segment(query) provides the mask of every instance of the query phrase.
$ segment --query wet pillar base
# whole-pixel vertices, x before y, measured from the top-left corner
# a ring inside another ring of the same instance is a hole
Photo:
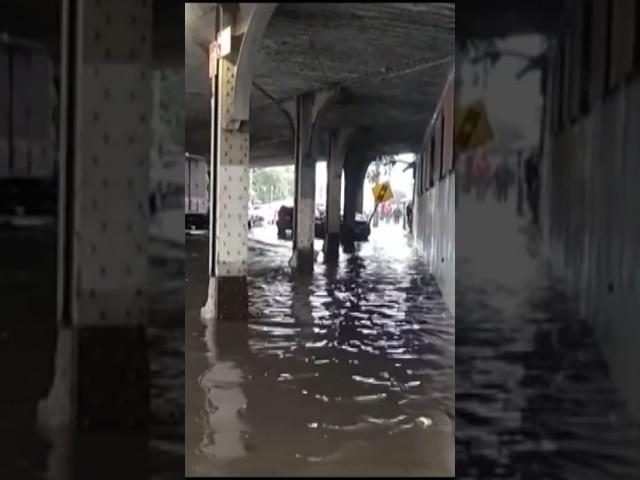
[[[75,394],[77,421],[77,430],[104,431],[133,431],[146,432],[149,426],[150,416],[150,392],[148,350],[145,327],[141,326],[88,326],[74,329],[75,369]]]
[[[138,432],[146,435],[150,420],[150,399],[148,351],[145,328],[141,325],[121,326],[88,326],[61,328],[59,333],[54,383],[48,396],[38,405],[38,419],[40,426],[49,429],[63,428],[83,432]]]
[[[344,233],[342,241],[343,245],[343,252],[346,254],[350,254],[355,253],[355,243],[353,239],[354,237],[351,227],[345,225]]]
[[[148,435],[136,434],[119,435],[115,434],[108,435],[82,434],[74,438],[73,455],[73,465],[74,475],[70,478],[101,480],[150,478],[151,470]]]
[[[294,268],[297,273],[308,275],[313,273],[314,267],[314,252],[312,248],[299,248],[294,251],[293,261],[291,266]]]
[[[295,110],[295,174],[296,190],[294,200],[294,209],[293,256],[290,266],[299,273],[305,274],[313,271],[313,255],[315,226],[316,160],[311,154],[311,134],[313,126],[313,95],[307,94],[297,95]]]
[[[325,263],[335,264],[339,261],[340,234],[336,233],[331,233],[326,236],[324,247],[324,259]]]
[[[248,310],[248,286],[246,276],[225,276],[223,277],[214,277],[210,278],[208,299],[206,304],[201,311],[201,316],[207,320],[248,322],[249,317]]]

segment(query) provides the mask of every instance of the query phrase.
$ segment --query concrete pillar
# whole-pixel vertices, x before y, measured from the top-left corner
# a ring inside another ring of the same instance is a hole
[[[335,153],[336,146],[335,143],[337,134],[332,134],[330,140],[330,153],[327,162],[327,190],[326,213],[326,231],[324,247],[324,254],[325,262],[335,263],[339,257],[340,232],[341,222],[341,197],[343,158],[339,158]]]
[[[247,264],[247,251],[249,184],[249,140],[248,125],[253,72],[261,38],[275,7],[275,3],[247,3],[243,4],[219,4],[222,15],[217,20],[212,33],[223,32],[229,27],[231,32],[230,52],[224,52],[225,56],[220,57],[219,45],[213,42],[210,52],[210,73],[212,93],[211,172],[212,180],[209,265],[210,275],[208,299],[201,313],[207,319],[248,321]]]
[[[216,285],[217,311],[218,320],[247,320],[248,299],[246,278],[247,270],[247,251],[249,184],[249,132],[227,129],[223,120],[217,130],[216,174],[215,231],[215,249],[213,255],[214,275],[217,279]],[[234,69],[229,61],[222,58],[219,75],[219,118],[223,118],[230,98],[230,86],[234,85]]]
[[[355,214],[362,211],[363,201],[363,186],[369,162],[361,160],[353,157],[345,166],[345,195],[344,218],[344,223],[347,230],[352,229],[355,221]]]
[[[218,58],[215,73],[211,76],[212,96],[212,108],[211,153],[212,191],[210,209],[210,242],[209,259],[210,277],[208,301],[203,310],[203,315],[221,320],[248,321],[247,260],[248,212],[249,190],[249,135],[245,124],[235,121],[231,115],[236,87],[236,66],[233,60],[234,56]],[[232,20],[226,15],[223,24],[228,26]]]
[[[287,112],[292,120],[294,137],[295,184],[293,238],[293,254],[290,265],[301,273],[309,273],[313,272],[314,252],[315,202],[315,175],[316,155],[314,151],[314,130],[323,109],[341,93],[339,88],[330,88],[307,94],[298,95],[294,102],[288,101],[282,104],[283,109]]]
[[[337,132],[331,132],[329,140],[329,154],[327,164],[327,200],[326,223],[326,234],[324,246],[324,254],[325,262],[330,263],[334,263],[338,260],[341,229],[341,211],[342,173],[349,141],[353,133],[353,129],[348,129],[343,129]]]
[[[58,338],[54,381],[48,397],[38,405],[38,419],[43,426],[85,429],[145,429],[148,425],[149,401],[148,365],[146,339],[148,267],[147,251],[149,217],[148,206],[151,136],[150,126],[152,87],[151,73],[152,17],[150,2],[139,0],[127,2],[98,2],[82,0],[65,0],[63,4],[60,129],[60,154]]]
[[[315,197],[315,159],[311,151],[311,134],[313,126],[313,96],[306,94],[296,97],[295,116],[295,179],[296,183],[294,213],[294,253],[293,266],[300,272],[313,272],[314,252]]]

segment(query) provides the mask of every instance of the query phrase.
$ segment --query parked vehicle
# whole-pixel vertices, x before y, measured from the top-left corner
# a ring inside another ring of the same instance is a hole
[[[54,224],[57,211],[57,186],[53,179],[32,177],[6,177],[0,179],[0,225],[20,226]]]
[[[264,205],[258,205],[249,209],[249,218],[253,227],[257,227],[262,226],[270,220],[271,214],[268,206]]]
[[[368,217],[358,212],[355,217],[353,236],[353,240],[358,242],[367,241],[371,232],[368,220]],[[315,237],[321,239],[325,238],[326,228],[326,219],[324,215],[317,215],[315,221]],[[341,223],[341,236],[343,239],[345,234],[344,227],[344,223]],[[343,222],[342,217],[340,222]]]
[[[279,209],[276,223],[278,228],[278,238],[286,238],[286,232],[293,229],[293,223],[294,207],[284,206]],[[371,231],[368,220],[368,217],[361,213],[356,213],[355,218],[353,234],[353,240],[359,242],[368,241]],[[320,239],[324,239],[326,231],[326,213],[322,207],[316,209],[314,228],[314,237]],[[344,224],[341,222],[341,237],[344,238]]]
[[[186,154],[185,169],[185,226],[186,230],[203,230],[208,228],[209,222],[208,179],[208,163],[206,158],[190,154]]]
[[[371,231],[368,217],[360,213],[356,213],[354,225],[353,230],[353,241],[368,241]],[[344,225],[342,225],[341,231],[344,229]]]
[[[293,222],[294,208],[283,205],[278,211],[276,223],[278,234],[278,238],[282,239],[286,238],[286,231],[293,231]]]

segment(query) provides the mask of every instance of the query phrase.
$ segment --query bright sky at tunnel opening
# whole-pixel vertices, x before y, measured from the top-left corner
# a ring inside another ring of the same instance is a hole
[[[413,190],[413,174],[411,168],[407,169],[408,164],[414,161],[415,157],[414,153],[403,153],[391,157],[398,162],[390,170],[389,176],[382,168],[380,175],[380,181],[389,181],[394,192],[404,192],[406,200],[411,198]],[[326,199],[327,173],[326,162],[320,161],[316,163],[316,204],[326,204]],[[365,179],[365,194],[363,197],[363,210],[369,212],[373,210],[375,205],[373,196],[370,192],[371,183]],[[258,167],[252,168],[253,173],[258,170],[283,169],[292,168],[292,166],[278,166],[274,167]],[[342,203],[344,206],[344,188],[345,184],[343,172],[342,189]],[[277,202],[279,201],[294,200],[286,198],[273,198]],[[372,169],[374,164],[372,163],[368,169]]]

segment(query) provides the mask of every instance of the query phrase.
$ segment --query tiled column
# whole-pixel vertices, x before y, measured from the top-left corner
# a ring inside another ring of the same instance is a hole
[[[150,76],[152,13],[149,1],[110,2],[95,0],[64,0],[63,5],[60,129],[59,292],[58,313],[59,327],[55,379],[49,397],[39,405],[39,419],[46,425],[73,425],[79,429],[119,429],[145,428],[148,423],[149,397],[146,337],[148,268],[148,192],[151,137],[150,127],[152,84]]]
[[[210,274],[209,297],[203,312],[204,316],[221,320],[248,321],[247,260],[248,211],[249,191],[249,134],[244,126],[233,120],[232,113],[236,82],[236,65],[230,56],[217,58],[215,68],[211,71],[212,100],[211,159],[212,191],[210,231],[210,251],[209,258]],[[232,18],[225,14],[225,25],[232,23]]]
[[[235,81],[233,63],[223,58],[220,62],[218,88],[218,116],[220,120],[217,130],[216,176],[215,229],[214,273],[216,280],[217,316],[218,320],[246,320],[248,315],[247,270],[247,253],[249,182],[249,133],[240,129],[236,130],[228,128],[225,119],[229,111]]]

